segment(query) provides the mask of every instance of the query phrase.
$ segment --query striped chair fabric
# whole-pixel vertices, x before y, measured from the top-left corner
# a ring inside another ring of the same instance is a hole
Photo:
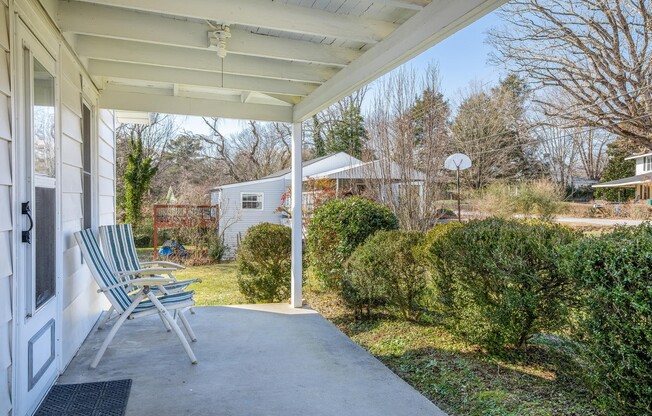
[[[120,282],[103,255],[96,237],[91,228],[75,233],[75,237],[97,283],[103,289],[110,286],[118,284]],[[120,286],[108,290],[106,293],[115,309],[120,313],[124,312],[130,305],[132,301],[124,286]],[[159,301],[165,306],[192,301],[194,291],[187,291],[158,297]],[[143,300],[131,314],[141,313],[155,309],[155,306],[148,300]]]
[[[131,224],[115,224],[100,226],[100,237],[105,254],[112,269],[118,272],[133,271],[142,269],[135,246]],[[163,286],[168,293],[178,292],[183,290],[191,284],[196,282],[200,282],[200,279],[194,279],[175,282]],[[150,288],[154,294],[160,295],[161,291],[158,287],[154,286]]]
[[[100,236],[104,250],[107,255],[109,263],[115,271],[121,272],[139,270],[141,268],[134,242],[132,228],[131,224],[117,224],[113,225],[100,227]]]

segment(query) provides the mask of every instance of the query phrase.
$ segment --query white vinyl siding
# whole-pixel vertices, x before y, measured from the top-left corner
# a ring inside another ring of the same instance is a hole
[[[10,100],[11,102],[9,40],[8,9],[4,2],[0,4],[0,415],[9,415],[12,409],[10,384],[12,372],[12,365],[11,344],[13,323],[12,318],[13,256],[11,242],[13,237],[12,198],[13,171],[12,166],[12,146]]]
[[[114,136],[115,126],[114,113],[108,110],[100,110],[98,124],[99,141],[98,154],[98,189],[99,201],[98,205],[99,215],[99,225],[107,225],[114,224],[116,215],[115,204],[115,150],[114,145],[115,141]]]
[[[82,94],[83,85],[91,83],[83,74],[77,61],[66,49],[61,55],[60,67],[62,138],[62,179],[61,183],[62,201],[63,279],[62,296],[63,300],[62,331],[62,357],[64,366],[70,361],[95,323],[106,303],[102,295],[96,292],[96,286],[88,270],[82,262],[79,250],[73,239],[74,232],[81,230],[84,225],[83,161]],[[92,205],[97,205],[101,194],[97,189],[97,183],[102,179],[95,173],[99,171],[98,149],[110,149],[107,163],[113,164],[113,126],[104,126],[105,138],[100,138],[97,133],[102,122],[97,115],[102,112],[91,109],[91,118],[96,117],[91,123],[91,165],[94,176],[91,181],[93,190],[90,200]],[[91,107],[97,105],[97,94],[88,95],[88,89],[84,88],[87,94],[84,98]],[[98,207],[95,211],[93,225],[101,221],[101,211]],[[108,190],[105,186],[102,192],[113,200],[113,189]],[[108,210],[112,224],[114,211],[112,202]],[[111,121],[113,116],[107,116]]]
[[[226,258],[233,258],[239,243],[244,236],[248,228],[259,223],[266,222],[277,224],[281,224],[281,214],[275,210],[281,205],[281,196],[287,189],[289,182],[281,177],[275,180],[259,183],[244,184],[239,186],[222,189],[221,192],[212,192],[212,204],[220,204],[219,215],[219,224],[220,230],[226,228],[224,235],[225,243],[228,247]],[[242,209],[242,201],[240,197],[244,194],[264,194],[263,209]]]

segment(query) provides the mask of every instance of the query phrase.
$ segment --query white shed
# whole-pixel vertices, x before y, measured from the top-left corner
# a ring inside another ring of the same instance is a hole
[[[284,223],[284,214],[278,210],[282,203],[282,195],[290,190],[292,169],[284,169],[257,180],[229,184],[220,186],[211,191],[211,205],[219,205],[219,229],[224,237],[224,241],[228,248],[226,258],[232,258],[244,234],[249,227],[264,222],[279,224]],[[303,169],[304,181],[311,177],[319,177],[325,172],[353,167],[362,164],[360,160],[343,152],[340,152],[303,162]]]

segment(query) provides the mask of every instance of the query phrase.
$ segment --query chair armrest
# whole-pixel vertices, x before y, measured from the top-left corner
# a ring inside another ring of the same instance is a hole
[[[146,277],[144,278],[139,278],[128,280],[127,279],[126,283],[136,286],[152,286],[163,285],[176,282],[176,280],[171,278],[159,277]]]
[[[176,268],[177,269],[186,269],[186,266],[184,266],[180,264],[175,263],[166,261],[151,261],[147,262],[140,262],[141,265],[155,265],[153,264],[159,265]]]
[[[123,282],[108,286],[97,290],[98,293],[105,292],[115,288],[132,285],[139,286],[153,286],[166,284],[175,282],[175,280],[170,278],[158,277],[150,277],[146,278],[139,278],[135,279],[127,280]]]
[[[122,276],[141,275],[152,275],[167,274],[175,271],[178,269],[168,268],[147,268],[143,269],[117,272]]]

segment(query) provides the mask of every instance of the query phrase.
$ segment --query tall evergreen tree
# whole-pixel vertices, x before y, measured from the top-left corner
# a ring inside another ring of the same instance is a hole
[[[326,144],[323,137],[322,129],[322,125],[317,115],[313,115],[313,140],[315,156],[318,157],[325,156],[327,153]]]
[[[600,181],[601,183],[624,178],[635,175],[635,160],[625,160],[625,158],[640,151],[641,147],[637,145],[631,140],[619,138],[607,145],[607,154],[609,158],[601,177]],[[604,199],[608,201],[626,201],[635,197],[635,188],[596,188],[594,193],[595,199]]]
[[[338,119],[332,121],[332,127],[327,131],[326,138],[326,148],[328,153],[340,152],[340,151],[348,153],[357,158],[361,158],[367,136],[361,111],[360,106],[355,104],[353,101],[349,101],[347,106],[342,109]]]

